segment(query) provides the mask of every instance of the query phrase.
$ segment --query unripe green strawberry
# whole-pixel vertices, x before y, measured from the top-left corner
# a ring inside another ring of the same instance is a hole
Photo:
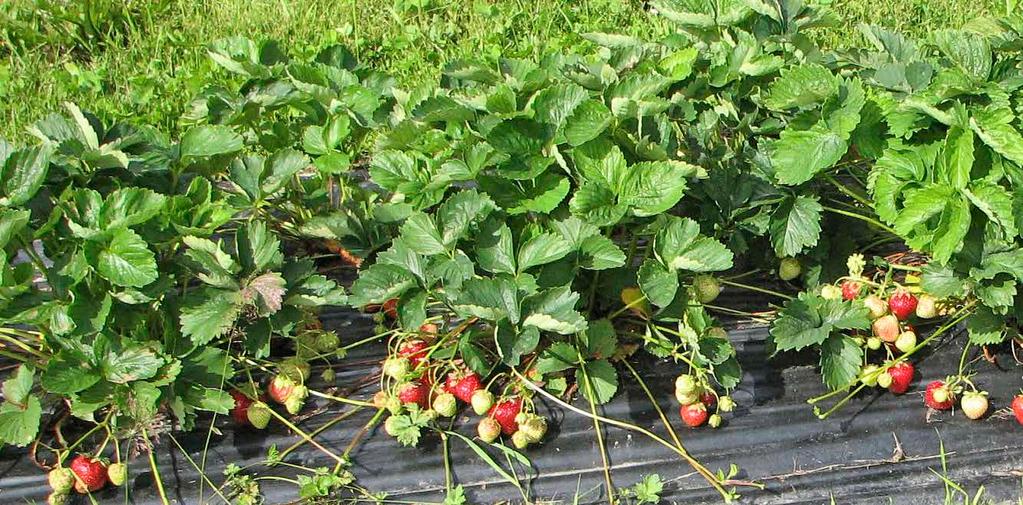
[[[676,389],[675,394],[676,399],[680,405],[689,405],[699,401],[699,396],[696,392],[690,393],[682,393]]]
[[[695,377],[689,374],[682,374],[677,377],[675,381],[675,388],[677,393],[686,394],[696,393],[698,388],[698,383]]]
[[[824,285],[821,289],[821,297],[830,300],[837,300],[842,299],[843,295],[841,288],[830,284],[828,285]]]
[[[863,347],[865,345],[866,341],[862,336],[856,336],[852,337],[853,342],[859,347]]]
[[[268,425],[272,417],[272,414],[268,405],[258,400],[250,405],[247,411],[247,417],[250,424],[257,429],[265,429]]]
[[[385,421],[384,425],[384,429],[387,434],[392,437],[396,437],[400,431],[398,424],[399,420],[398,416],[389,416]]]
[[[47,505],[65,505],[69,502],[70,494],[69,492],[52,492],[47,498]]]
[[[721,396],[718,402],[718,407],[721,412],[730,412],[734,410],[735,404],[734,400],[729,396]]]
[[[887,314],[889,305],[876,295],[872,294],[863,299],[863,304],[867,307],[870,312],[870,316],[873,321]]]
[[[317,337],[314,344],[316,349],[321,353],[332,353],[339,347],[340,341],[336,333],[332,332],[322,332]]]
[[[410,362],[407,358],[401,357],[391,357],[384,361],[382,368],[382,373],[387,376],[397,380],[403,379],[410,369]]]
[[[403,409],[404,405],[398,397],[394,396],[390,396],[387,400],[386,406],[385,408],[392,414],[396,415],[401,413]]]
[[[903,331],[895,341],[895,346],[900,352],[906,353],[913,349],[917,343],[917,337],[914,331]]]
[[[869,387],[873,387],[877,385],[877,376],[875,373],[879,368],[878,366],[873,364],[862,366],[859,377],[861,382],[865,385]]]
[[[471,403],[473,411],[478,415],[483,415],[487,413],[493,405],[494,399],[493,394],[485,389],[479,389],[474,392],[471,397]]]
[[[545,418],[537,415],[531,415],[524,423],[520,423],[520,432],[524,433],[529,443],[538,443],[543,437],[547,430],[547,422]]]
[[[883,341],[879,338],[875,336],[867,338],[866,344],[867,348],[871,350],[877,350],[881,348]]]
[[[48,473],[48,481],[51,488],[55,493],[62,493],[66,494],[70,492],[74,485],[75,479],[73,472],[69,468],[60,467],[53,470]]]
[[[477,427],[477,431],[480,439],[488,443],[492,442],[498,438],[502,431],[501,425],[494,419],[490,417],[485,417],[480,420]]]
[[[700,275],[694,278],[693,286],[698,302],[705,304],[713,302],[719,295],[721,291],[721,286],[717,279],[709,275]]]
[[[918,303],[915,310],[915,313],[918,318],[925,319],[930,319],[937,316],[937,300],[932,296],[928,294],[921,294],[918,299]]]
[[[122,463],[114,463],[108,466],[107,470],[109,482],[116,487],[122,486],[125,482],[127,478],[127,466]]]
[[[721,416],[717,414],[713,414],[709,416],[707,423],[712,428],[718,428],[721,424],[723,420]]]
[[[336,378],[336,374],[333,368],[325,368],[321,374],[321,379],[325,382],[329,384],[334,382]]]
[[[389,399],[388,393],[384,391],[379,391],[375,393],[372,399],[372,402],[375,407],[379,409],[387,407],[387,403]]]
[[[877,384],[879,387],[887,389],[892,383],[892,377],[887,371],[881,373],[877,378]]]
[[[440,417],[453,417],[457,411],[457,401],[453,394],[449,393],[443,393],[436,396],[432,403],[432,407]]]
[[[645,299],[645,296],[640,288],[636,287],[627,287],[621,290],[620,297],[623,303],[628,306],[630,311],[642,318],[648,318],[651,313],[650,303]]]
[[[311,368],[308,362],[296,356],[288,358],[278,364],[279,371],[293,381],[299,383],[304,383],[309,379],[311,372]]]
[[[296,385],[291,394],[285,401],[285,408],[289,414],[295,415],[300,412],[308,395],[308,388],[302,384]]]
[[[520,430],[515,432],[512,436],[512,442],[515,448],[521,450],[526,448],[530,443],[530,441],[526,433]]]
[[[529,415],[525,412],[520,412],[515,415],[513,419],[515,423],[520,425],[524,423],[529,419]]]
[[[778,274],[780,279],[784,281],[790,281],[798,277],[801,272],[801,264],[798,259],[789,257],[781,259]]]

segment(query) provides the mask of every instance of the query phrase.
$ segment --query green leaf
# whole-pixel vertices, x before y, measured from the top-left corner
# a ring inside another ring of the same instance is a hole
[[[543,350],[537,361],[536,368],[537,372],[544,375],[558,372],[573,368],[579,363],[579,352],[574,346],[566,342],[554,342],[550,346]]]
[[[659,307],[667,307],[675,298],[679,285],[678,274],[666,268],[652,258],[648,258],[639,269],[637,275],[641,289],[651,303]]]
[[[211,290],[197,303],[190,303],[181,308],[180,322],[182,335],[189,338],[195,345],[200,346],[204,345],[228,332],[234,325],[243,306],[243,301],[240,293],[221,290]]]
[[[979,138],[993,150],[1007,159],[1017,164],[1023,164],[1023,136],[1012,126],[1011,121],[1015,116],[1011,111],[1004,109],[986,109],[975,111],[970,120],[970,127],[977,134]]]
[[[503,222],[495,219],[487,221],[478,234],[476,241],[476,250],[477,262],[482,269],[495,274],[504,273],[513,275],[517,272],[515,260],[513,240],[510,228]]]
[[[923,267],[921,282],[921,287],[928,293],[938,298],[945,298],[961,296],[964,292],[965,288],[965,282],[957,276],[951,268],[930,262]]]
[[[404,152],[393,150],[386,150],[375,154],[372,158],[369,169],[372,180],[383,188],[393,192],[399,191],[400,186],[405,182],[418,180],[418,174],[415,159]]]
[[[17,406],[6,402],[0,406],[0,441],[9,444],[19,446],[26,446],[34,441],[41,421],[42,408],[39,399],[33,396],[26,399],[23,406]]]
[[[957,66],[976,81],[985,81],[990,74],[992,65],[992,57],[991,48],[987,38],[963,31],[951,30],[939,30],[932,35],[934,42],[943,53]]]
[[[519,331],[507,320],[502,320],[495,328],[495,338],[502,361],[508,366],[517,366],[522,355],[534,352],[539,342],[540,332],[536,326],[528,326]]]
[[[567,141],[573,147],[582,145],[600,136],[613,122],[613,117],[610,110],[601,102],[597,100],[586,100],[576,107],[566,121],[564,128],[564,134]]]
[[[203,270],[197,273],[197,277],[205,283],[217,287],[225,289],[235,289],[239,288],[235,275],[241,270],[241,266],[227,253],[221,249],[221,245],[208,239],[191,236],[186,236],[181,240],[188,248],[185,252],[185,256]]]
[[[444,247],[453,247],[458,240],[463,239],[470,226],[486,218],[495,207],[494,203],[485,194],[481,195],[476,191],[471,189],[462,191],[451,196],[440,206],[437,212],[438,221],[442,232],[441,237]]]
[[[567,286],[547,290],[527,298],[524,301],[524,312],[528,314],[522,322],[523,326],[534,326],[542,330],[566,335],[575,333],[586,329],[587,323],[585,318],[575,310],[575,306],[579,299],[579,294],[573,291]]]
[[[610,401],[618,389],[618,374],[614,367],[605,359],[586,362],[576,372],[576,380],[585,397],[597,404],[604,404]]]
[[[830,130],[826,126],[819,124],[807,130],[798,131],[787,129],[782,132],[778,141],[772,145],[773,149],[770,156],[779,183],[786,185],[798,185],[808,181],[823,170],[832,166],[840,160],[846,153],[848,146],[843,136]]]
[[[268,229],[264,221],[252,221],[247,225],[238,229],[236,239],[238,250],[238,258],[246,272],[256,273],[279,267],[283,261],[283,255],[280,250],[280,241],[274,233]]]
[[[106,379],[112,383],[123,384],[135,381],[149,379],[156,376],[161,367],[165,364],[164,359],[160,358],[151,350],[140,347],[130,347],[119,352],[110,354],[103,364],[103,371]]]
[[[629,205],[636,216],[643,217],[657,215],[667,211],[676,205],[687,189],[686,177],[695,175],[700,169],[684,162],[671,160],[672,161],[644,162],[632,165],[623,179],[619,197],[622,204]]]
[[[579,334],[580,342],[584,344],[588,356],[597,359],[609,358],[614,354],[617,348],[618,340],[615,328],[609,319],[601,319],[596,321],[591,322],[585,330]]]
[[[413,287],[416,283],[415,279],[409,271],[398,265],[383,263],[377,263],[360,272],[359,278],[352,283],[350,302],[353,306],[360,307],[371,304],[380,304],[390,299],[398,297],[407,290]]]
[[[850,338],[840,334],[832,334],[821,345],[821,356],[820,360],[821,372],[824,382],[830,389],[836,390],[852,383],[858,376],[862,364],[863,350]]]
[[[670,269],[674,271],[681,270],[696,272],[708,272],[726,270],[732,266],[733,256],[732,252],[717,240],[699,235],[699,225],[693,219],[669,216],[668,224],[657,232],[654,246],[660,260]]]
[[[548,87],[537,93],[533,99],[532,106],[537,120],[559,127],[563,126],[575,109],[587,99],[589,95],[585,89],[575,83],[559,83]]]
[[[993,279],[999,274],[1005,273],[1011,275],[1019,280],[1023,280],[1023,249],[1018,248],[1013,250],[987,254],[983,258],[979,267],[972,268],[969,276],[976,280],[984,280]],[[951,270],[948,275],[952,275]]]
[[[806,63],[800,65],[781,70],[780,77],[773,82],[768,91],[768,95],[764,102],[767,107],[779,111],[794,108],[802,108],[819,104],[839,91],[839,79],[828,69],[818,64],[812,63]]]
[[[784,257],[794,257],[803,252],[804,249],[815,246],[818,242],[821,230],[820,222],[823,209],[814,196],[806,196],[800,195],[793,198],[789,198],[780,204],[771,216],[770,227],[771,238],[777,255]]]
[[[116,189],[106,197],[100,210],[99,221],[103,228],[109,230],[124,227],[132,227],[150,220],[158,215],[165,209],[167,200],[165,196],[148,189],[132,187]]]
[[[50,145],[45,144],[36,147],[19,150],[10,155],[0,167],[0,188],[2,192],[0,199],[0,206],[18,206],[27,202],[37,193],[45,179],[47,174],[53,149]]]
[[[974,150],[974,135],[972,130],[967,130],[957,127],[949,128],[945,143],[944,153],[944,165],[945,173],[941,174],[945,182],[949,183],[955,189],[964,189],[971,180],[971,173],[975,159]]]
[[[208,157],[241,151],[244,146],[244,141],[241,135],[233,131],[230,127],[222,125],[204,125],[190,128],[182,137],[180,143],[180,154],[182,158],[193,158]]]
[[[401,226],[401,236],[404,242],[409,248],[417,253],[425,255],[434,255],[443,253],[447,250],[445,246],[444,241],[430,216],[422,212],[417,212],[410,216]]]
[[[975,345],[993,345],[998,344],[1004,341],[1007,335],[1004,317],[996,314],[990,308],[981,306],[977,311],[966,320],[966,326],[970,341]]]
[[[154,254],[147,246],[146,242],[132,230],[124,228],[117,231],[109,243],[99,252],[97,270],[101,275],[115,285],[140,288],[147,285],[156,280],[159,275]]]
[[[551,233],[542,233],[531,238],[521,245],[517,254],[518,272],[524,272],[532,267],[543,265],[562,259],[573,250],[572,244],[557,234]]]
[[[12,239],[20,233],[28,223],[31,213],[28,209],[19,210],[9,209],[0,210],[0,252],[4,249]],[[3,262],[0,262],[0,266],[2,266]]]
[[[595,235],[583,239],[578,249],[578,265],[582,268],[592,270],[604,270],[621,267],[626,263],[626,254],[610,239],[602,235]]]
[[[963,192],[973,205],[979,209],[992,221],[1002,227],[1007,238],[1015,238],[1018,232],[1016,227],[1013,209],[1013,195],[1002,186],[988,180],[978,180],[971,183]]]
[[[517,215],[531,212],[543,214],[547,214],[555,210],[567,196],[571,188],[571,183],[569,179],[561,174],[551,171],[546,171],[531,180],[515,181],[499,176],[480,175],[477,180],[482,190],[510,215]]]
[[[505,278],[489,278],[487,279],[470,279],[463,284],[462,290],[454,305],[461,312],[489,321],[498,321],[507,318],[514,324],[518,323],[520,316],[517,290],[513,282]]]
[[[47,363],[46,370],[42,373],[40,380],[42,387],[47,391],[54,394],[69,395],[83,391],[99,382],[103,377],[87,362],[83,362],[84,356],[69,355],[65,352],[60,352]]]
[[[775,344],[777,351],[799,350],[808,346],[821,344],[831,335],[832,331],[840,329],[865,329],[870,327],[869,311],[864,305],[840,300],[826,300],[815,294],[803,291],[798,298],[787,302],[772,326],[770,332]]]
[[[417,105],[412,114],[412,117],[419,121],[426,123],[447,122],[457,123],[467,121],[473,118],[475,114],[472,109],[455,101],[454,99],[446,96],[435,96],[428,98]]]
[[[34,372],[29,366],[22,364],[17,367],[14,373],[10,378],[3,382],[2,389],[3,396],[5,402],[21,405],[28,399],[34,380]]]

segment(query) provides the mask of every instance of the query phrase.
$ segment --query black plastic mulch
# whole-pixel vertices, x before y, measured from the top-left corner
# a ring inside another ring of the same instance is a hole
[[[955,372],[965,338],[946,343],[917,361],[917,378],[908,394],[896,396],[877,390],[854,399],[842,411],[821,422],[804,401],[825,391],[809,355],[768,359],[764,342],[766,327],[733,327],[730,332],[744,369],[743,382],[733,396],[739,405],[720,429],[682,427],[671,389],[679,368],[671,363],[640,357],[638,367],[691,454],[713,471],[736,463],[741,469],[738,479],[763,482],[765,489],[740,488],[741,503],[757,504],[836,503],[945,503],[946,486],[933,471],[941,471],[938,441],[944,441],[949,477],[972,493],[982,484],[989,499],[1016,501],[1023,493],[1023,427],[995,410],[1005,408],[1020,386],[1020,368],[1006,352],[999,356],[999,366],[977,361],[975,383],[990,392],[993,414],[981,421],[969,421],[959,413],[941,413],[928,420],[921,394],[927,382]],[[537,399],[537,405],[552,420],[546,441],[525,451],[536,467],[528,484],[530,500],[572,504],[578,491],[581,503],[607,503],[601,459],[592,421]],[[386,491],[393,500],[440,503],[444,496],[444,464],[439,438],[428,435],[417,448],[402,448],[378,427],[352,454],[359,483],[373,492]],[[670,450],[637,433],[603,426],[615,486],[626,487],[655,472],[666,482],[663,503],[720,503],[718,495]],[[222,434],[213,434],[206,460],[206,474],[219,485],[226,464],[251,465],[254,473],[294,476],[287,468],[267,469],[259,464],[272,444],[283,450],[298,439],[277,423],[265,431],[238,429],[221,417],[216,424]],[[465,487],[470,503],[522,502],[524,498],[460,441],[451,441],[454,479]],[[44,502],[48,490],[45,474],[28,461],[25,450],[5,449],[0,457],[0,504]],[[183,504],[224,503],[206,486],[201,495],[199,474],[170,440],[163,439],[156,457],[171,502]],[[645,395],[626,369],[620,367],[621,386],[615,400],[601,409],[604,416],[635,423],[667,439],[667,433]],[[107,489],[97,495],[98,503],[160,503],[145,456],[130,463],[129,499],[122,490]],[[338,365],[337,386],[356,383],[377,370],[371,360],[382,356],[381,346],[364,346]],[[324,315],[325,323],[349,343],[369,334],[373,323],[365,316],[343,311]],[[367,408],[316,438],[322,444],[339,454],[374,412]],[[296,503],[297,491],[293,485],[275,481],[261,482],[266,503]],[[289,462],[309,466],[332,466],[334,461],[308,444],[288,457]],[[201,461],[206,429],[176,436],[195,461]],[[301,428],[311,431],[350,407],[330,404],[324,412],[304,421]],[[475,434],[475,417],[461,413],[458,431],[470,437]],[[371,383],[354,397],[368,399],[376,389]],[[577,398],[574,404],[586,410],[586,402]]]

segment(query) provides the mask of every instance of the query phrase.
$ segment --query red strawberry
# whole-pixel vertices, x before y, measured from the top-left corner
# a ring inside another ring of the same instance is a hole
[[[692,428],[700,426],[706,422],[708,418],[708,414],[706,406],[701,401],[687,405],[680,406],[680,417],[686,425]]]
[[[1011,408],[1014,415],[1016,419],[1019,424],[1023,425],[1023,394],[1019,394],[1013,398],[1011,404]]]
[[[399,387],[398,392],[398,397],[401,403],[407,404],[414,403],[419,405],[424,410],[429,408],[430,402],[430,388],[429,384],[418,382],[409,382]]]
[[[422,340],[413,340],[407,342],[401,346],[398,352],[399,356],[407,358],[412,365],[413,369],[418,368],[419,365],[426,360],[429,353],[428,344]]]
[[[240,425],[249,425],[248,414],[247,415],[249,407],[252,403],[252,399],[251,399],[241,392],[232,390],[230,393],[234,401],[234,405],[230,412],[233,419]]]
[[[278,403],[283,405],[292,394],[297,384],[291,379],[285,375],[279,374],[272,380],[268,388],[269,396]]]
[[[889,368],[888,373],[891,377],[892,381],[888,388],[889,391],[894,394],[902,394],[907,391],[914,375],[914,366],[909,361],[903,361]]]
[[[106,484],[108,480],[107,468],[101,461],[82,455],[78,455],[71,461],[70,468],[76,477],[75,490],[82,494],[94,492],[103,488]]]
[[[518,431],[518,424],[515,420],[516,416],[521,412],[522,406],[522,397],[516,397],[496,403],[487,414],[496,420],[501,426],[502,432],[506,435],[511,435]]]
[[[899,289],[890,298],[888,302],[890,311],[900,320],[905,320],[915,313],[918,302],[917,298],[907,291]]]
[[[382,308],[385,314],[392,319],[397,319],[398,315],[397,312],[397,308],[398,298],[393,298],[384,302]]]
[[[943,381],[936,380],[929,383],[926,389],[925,396],[925,404],[929,407],[936,410],[947,410],[951,409],[954,403],[954,395],[947,387]]]
[[[479,375],[473,372],[461,376],[457,373],[453,372],[448,374],[445,385],[445,390],[451,393],[460,400],[467,403],[471,402],[473,393],[482,388],[482,383]]]
[[[850,301],[858,298],[862,285],[858,282],[848,280],[843,282],[841,286],[843,299]]]
[[[700,395],[700,402],[704,404],[707,409],[713,409],[717,402],[717,398],[714,393],[709,391],[706,391]]]

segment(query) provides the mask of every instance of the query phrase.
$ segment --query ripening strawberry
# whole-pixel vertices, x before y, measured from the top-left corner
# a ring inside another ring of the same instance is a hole
[[[424,323],[419,327],[419,332],[425,335],[429,336],[433,336],[437,334],[438,328],[437,324],[431,323]]]
[[[277,374],[268,387],[268,393],[271,399],[278,403],[283,405],[292,394],[297,384],[287,376],[283,374]]]
[[[937,300],[932,296],[926,293],[920,295],[915,311],[917,317],[921,319],[930,319],[937,316]]]
[[[917,298],[907,291],[899,289],[888,300],[889,309],[899,320],[905,320],[915,313],[918,303]]]
[[[698,388],[698,384],[696,379],[693,375],[687,374],[680,374],[675,381],[675,388],[677,393],[688,394],[695,392]]]
[[[101,461],[97,459],[93,459],[83,455],[78,455],[71,461],[70,468],[76,477],[75,490],[81,494],[95,492],[101,489],[107,484],[108,478],[106,465]]]
[[[709,391],[704,391],[700,396],[700,402],[704,404],[707,409],[712,409],[716,406],[717,402],[717,396],[713,392]]]
[[[822,286],[821,293],[822,298],[830,300],[838,300],[843,298],[843,290],[840,288],[830,284]]]
[[[402,404],[415,404],[419,405],[421,409],[425,409],[429,408],[429,403],[430,389],[429,385],[418,382],[408,382],[398,387],[398,398]]]
[[[892,343],[896,341],[900,333],[898,319],[893,315],[886,315],[879,318],[873,322],[872,326],[873,334],[885,342]]]
[[[863,304],[867,307],[870,312],[870,316],[872,320],[875,320],[882,317],[887,314],[888,310],[887,304],[879,297],[877,295],[871,294],[866,297],[863,301]]]
[[[426,361],[429,354],[428,344],[422,340],[413,340],[405,343],[399,348],[398,353],[399,357],[407,358],[413,369],[417,368],[425,361]]]
[[[75,475],[70,469],[62,467],[58,467],[48,473],[48,482],[54,493],[63,494],[69,493],[76,483]]]
[[[914,376],[914,366],[909,361],[903,361],[892,366],[888,369],[888,373],[891,377],[891,383],[888,387],[889,391],[894,394],[902,394],[907,391]]]
[[[273,415],[269,406],[260,400],[251,404],[247,410],[247,418],[249,423],[255,428],[261,430],[267,427]]]
[[[483,417],[480,421],[477,427],[477,432],[481,440],[489,443],[492,442],[498,438],[502,432],[502,427],[495,419],[488,417]]]
[[[445,390],[451,393],[458,399],[467,403],[471,403],[473,394],[478,390],[482,388],[482,382],[480,376],[473,372],[463,374],[454,372],[448,374],[445,384]]]
[[[471,396],[470,402],[474,412],[478,415],[483,415],[492,408],[494,400],[493,394],[485,389],[478,389]]]
[[[929,407],[936,410],[947,410],[951,409],[954,403],[954,394],[946,385],[944,381],[938,380],[928,383],[925,393],[925,404]]]
[[[699,402],[698,402],[687,405],[682,405],[679,411],[681,419],[687,426],[692,428],[699,427],[707,421],[709,415],[706,406]]]
[[[230,411],[230,414],[237,424],[242,425],[249,425],[247,414],[249,406],[252,404],[252,399],[238,391],[232,390],[230,393],[234,401],[234,405]]]
[[[450,393],[441,393],[434,398],[432,405],[433,410],[441,417],[451,417],[455,415],[457,411],[457,403],[454,395]]]
[[[506,435],[511,435],[519,429],[518,423],[514,420],[521,411],[522,407],[522,397],[516,397],[495,404],[488,413],[488,416],[493,418],[500,424],[502,432]]]
[[[988,409],[989,405],[986,392],[974,391],[964,393],[960,401],[960,405],[963,412],[969,419],[975,420],[979,419],[985,415]]]
[[[843,299],[850,301],[854,300],[858,298],[862,287],[861,283],[854,281],[848,280],[843,282],[841,287],[842,291],[842,295]]]
[[[1013,413],[1015,418],[1019,424],[1023,425],[1023,394],[1019,394],[1014,397],[1011,403],[1011,409]]]
[[[914,331],[910,330],[905,330],[897,338],[895,342],[895,346],[900,352],[905,353],[909,352],[917,345],[917,337]]]
[[[397,319],[398,316],[397,311],[398,298],[393,298],[384,302],[382,309],[387,316],[392,319]]]

